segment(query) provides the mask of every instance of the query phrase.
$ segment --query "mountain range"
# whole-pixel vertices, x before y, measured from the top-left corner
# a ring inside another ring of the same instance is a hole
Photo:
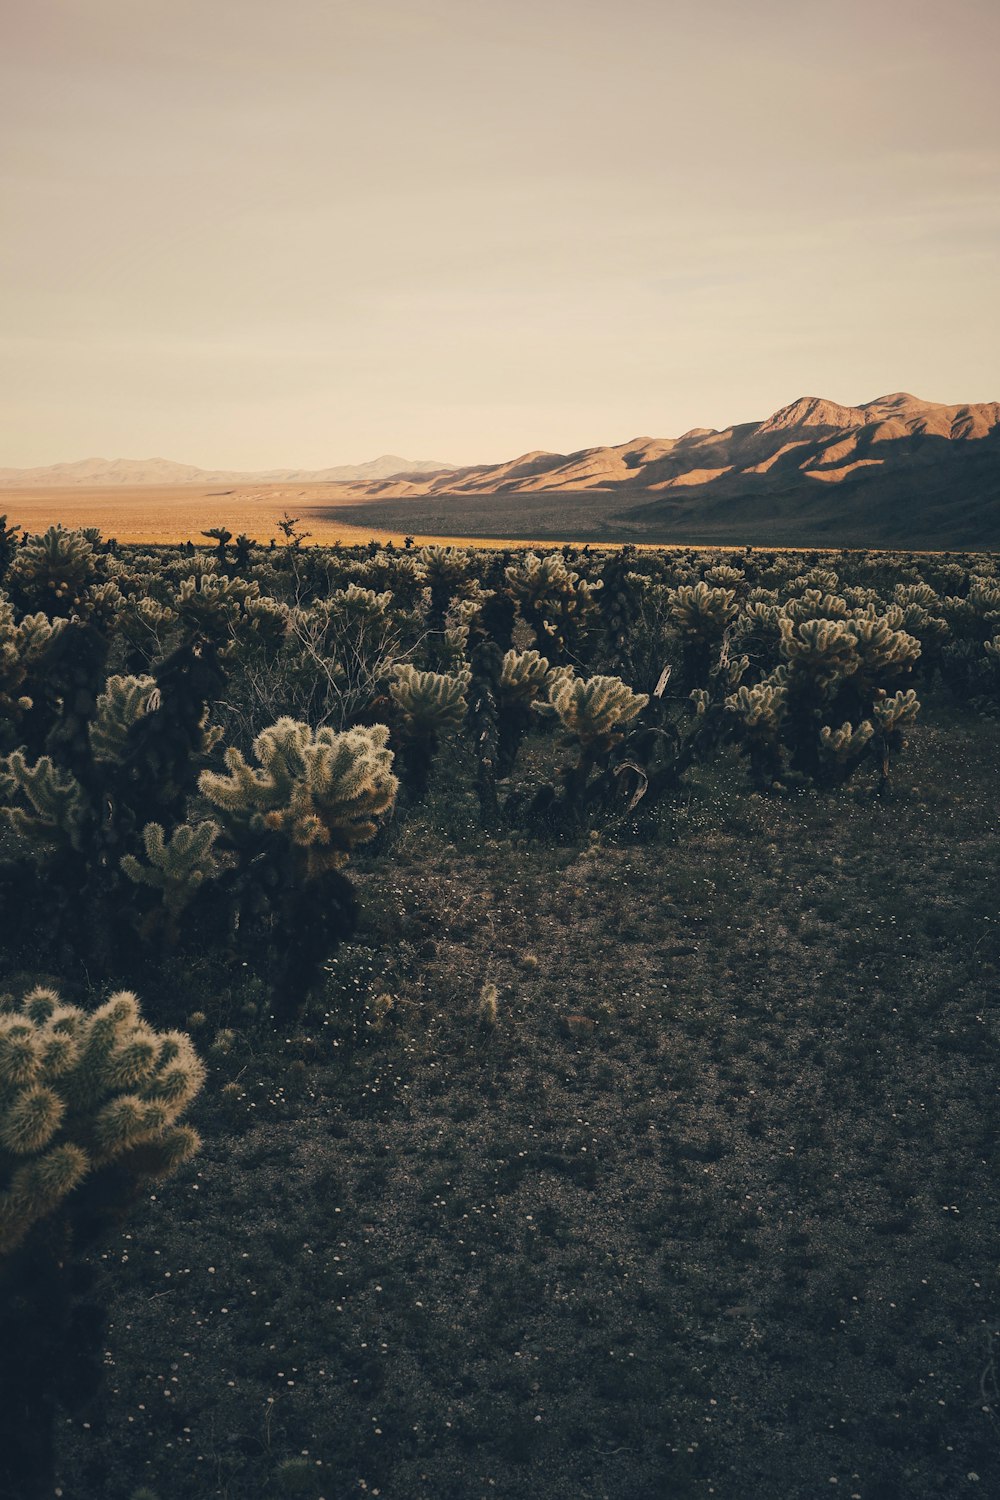
[[[946,405],[896,392],[854,407],[815,397],[802,397],[762,420],[719,429],[695,428],[676,438],[641,437],[616,446],[587,448],[570,454],[530,452],[509,462],[338,487],[344,496],[364,503],[336,506],[338,519],[427,533],[609,540],[923,547],[1000,547],[1000,403]]]
[[[384,455],[361,465],[343,465],[315,471],[291,468],[261,471],[207,470],[161,458],[140,460],[95,458],[34,468],[0,468],[0,488],[142,486],[202,485],[215,483],[262,484],[294,482],[307,483],[351,482],[360,484],[382,481],[395,475],[448,472],[450,466],[437,462],[410,460],[393,455]]]
[[[422,535],[608,541],[930,548],[1000,548],[1000,403],[946,405],[895,392],[853,407],[813,396],[801,397],[762,420],[717,429],[696,427],[676,438],[639,437],[625,443],[563,453],[533,451],[503,463],[459,467],[389,455],[358,466],[258,471],[204,470],[161,459],[139,461],[94,459],[30,470],[0,469],[0,488],[76,487],[321,484],[327,488],[309,506],[310,514],[363,527]]]

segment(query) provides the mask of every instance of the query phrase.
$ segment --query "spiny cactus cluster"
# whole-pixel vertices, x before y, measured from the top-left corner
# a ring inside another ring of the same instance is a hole
[[[171,605],[184,624],[199,631],[210,639],[223,640],[234,633],[241,617],[250,601],[257,598],[260,592],[258,583],[209,573],[183,579]]]
[[[693,586],[681,586],[672,592],[671,611],[678,630],[681,634],[700,640],[719,639],[736,615],[735,590],[731,588],[713,587],[702,581]]]
[[[215,808],[229,840],[240,846],[262,834],[277,834],[301,854],[306,879],[344,865],[353,849],[374,837],[380,818],[392,809],[399,783],[392,770],[392,753],[388,748],[389,727],[378,725],[338,733],[327,728],[313,729],[286,716],[257,736],[252,749],[260,769],[253,769],[235,747],[225,752],[228,775],[205,770],[199,779],[200,794]]]
[[[133,676],[113,675],[106,680],[104,691],[97,696],[95,715],[90,722],[88,730],[94,760],[119,764],[126,754],[128,738],[133,725],[160,702],[155,678],[148,675]]]
[[[407,663],[396,665],[388,688],[394,711],[394,726],[399,772],[408,796],[415,801],[421,801],[427,794],[431,769],[441,737],[458,729],[464,721],[467,709],[466,693],[472,676],[468,668],[457,674],[445,674],[420,670]]]
[[[537,644],[559,658],[563,657],[570,644],[580,642],[587,625],[596,615],[598,608],[598,593],[603,587],[602,579],[588,580],[567,566],[566,560],[557,552],[543,557],[530,551],[521,560],[505,568],[506,585],[525,622],[534,632]]]
[[[532,702],[542,694],[555,675],[562,678],[569,672],[568,668],[552,668],[548,660],[536,650],[520,652],[512,649],[504,654],[499,684],[503,702],[507,705],[521,704]]]
[[[30,992],[19,1006],[8,997],[0,999],[0,1256],[18,1247],[38,1221],[60,1208],[85,1178],[113,1164],[139,1183],[170,1174],[196,1151],[200,1139],[192,1127],[176,1123],[203,1083],[205,1072],[188,1037],[182,1032],[158,1032],[143,1021],[135,994],[121,990],[92,1014],[61,1001],[55,990],[39,987]]]
[[[825,595],[809,586],[772,616],[779,629],[779,664],[756,684],[743,684],[725,700],[758,786],[780,777],[785,756],[791,770],[828,785],[848,778],[870,752],[877,753],[883,781],[888,777],[890,752],[902,748],[902,726],[913,719],[920,706],[912,689],[889,698],[889,689],[909,675],[920,653],[920,643],[900,628],[904,612],[894,605],[880,615],[872,604],[854,610],[842,596]],[[740,634],[741,644],[752,643],[752,633]],[[760,613],[771,607],[757,603],[752,607]]]
[[[52,620],[43,612],[25,615],[18,621],[12,604],[0,595],[0,727],[5,720],[12,725],[33,709],[33,676],[44,663],[47,652],[65,626],[65,619]]]
[[[438,734],[461,726],[465,713],[465,695],[470,677],[468,670],[454,675],[419,670],[410,664],[398,664],[394,671],[389,690],[405,734],[416,738],[429,733]]]
[[[194,899],[205,882],[218,875],[220,867],[213,847],[221,830],[215,822],[206,820],[194,825],[185,823],[177,827],[168,839],[162,826],[156,823],[147,824],[143,830],[145,863],[132,853],[122,856],[121,869],[131,881],[160,891],[166,913],[174,922]]]
[[[81,784],[72,773],[60,770],[50,757],[45,756],[30,764],[21,750],[16,750],[0,761],[0,828],[7,828],[16,846],[30,859],[44,858],[68,847],[79,852],[84,848],[88,831],[93,821],[93,807]]]
[[[17,550],[7,572],[6,586],[16,601],[26,610],[39,609],[52,616],[66,617],[85,608],[90,585],[99,579],[94,545],[83,532],[69,530],[54,524],[41,536],[33,537]]]
[[[560,675],[550,686],[548,702],[537,704],[538,711],[544,716],[556,718],[567,732],[587,751],[608,749],[620,739],[625,726],[635,719],[649,701],[648,694],[636,694],[617,677],[596,676],[586,680]]]

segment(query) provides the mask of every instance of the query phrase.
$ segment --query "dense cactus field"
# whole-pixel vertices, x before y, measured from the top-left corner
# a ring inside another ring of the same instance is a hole
[[[290,522],[286,546],[263,548],[215,527],[205,545],[141,550],[59,527],[28,537],[0,523],[0,1437],[0,1495],[15,1497],[474,1497],[942,1497],[1000,1490],[995,1158],[1000,568],[996,556],[560,548],[540,554],[433,547],[304,548]]]

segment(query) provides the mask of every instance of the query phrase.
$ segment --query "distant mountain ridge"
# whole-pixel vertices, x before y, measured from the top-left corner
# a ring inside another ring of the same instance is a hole
[[[225,485],[326,484],[332,488],[312,502],[326,517],[354,525],[410,534],[531,539],[788,545],[1000,549],[1000,402],[943,404],[898,391],[852,407],[815,396],[802,396],[764,419],[718,429],[696,427],[675,438],[639,437],[618,445],[591,447],[567,454],[534,450],[502,463],[456,467],[388,455],[366,464],[313,471],[290,469],[250,472],[199,469],[160,459],[142,461],[94,459],[33,470],[0,470],[0,488]]]
[[[882,466],[902,457],[891,444],[909,439],[908,459],[919,461],[921,438],[939,438],[954,443],[1000,436],[1000,403],[949,405],[926,402],[905,393],[894,393],[853,408],[815,397],[801,397],[762,421],[740,424],[722,430],[695,428],[675,439],[640,437],[616,446],[589,448],[568,454],[533,451],[505,463],[469,467],[417,477],[399,476],[365,485],[364,493],[373,497],[597,490],[660,492],[719,483],[729,492],[749,485],[759,492],[761,476],[771,474],[786,480],[792,475],[829,484],[857,473],[861,467]]]
[[[435,534],[593,540],[741,544],[1000,548],[1000,403],[943,405],[898,392],[853,407],[812,396],[801,397],[762,420],[719,429],[694,428],[677,438],[640,437],[615,446],[588,448],[569,454],[531,452],[505,463],[338,487],[336,509],[325,512],[347,522]]]
[[[161,458],[139,460],[94,458],[36,468],[0,468],[0,487],[51,487],[64,486],[101,487],[106,485],[151,486],[222,483],[346,482],[363,483],[383,481],[393,476],[448,472],[451,466],[438,462],[406,459],[395,455],[384,455],[360,465],[342,465],[315,471],[291,468],[261,471],[207,470]]]

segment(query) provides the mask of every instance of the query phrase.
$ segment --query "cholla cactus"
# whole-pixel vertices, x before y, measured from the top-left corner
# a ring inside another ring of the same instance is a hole
[[[819,619],[828,620],[849,618],[850,608],[845,598],[841,596],[823,592],[819,589],[805,589],[801,596],[789,599],[784,605],[783,614],[794,623]]]
[[[858,670],[859,662],[854,634],[847,624],[840,620],[810,618],[797,622],[785,615],[780,620],[781,641],[780,646],[781,656],[797,674],[808,678],[822,694]]]
[[[704,574],[704,581],[710,585],[717,587],[736,589],[745,582],[745,574],[743,570],[724,564],[719,564],[707,569]]]
[[[850,631],[853,636],[858,660],[856,687],[861,694],[872,692],[910,672],[921,651],[920,642],[898,627],[902,624],[903,612],[896,607],[892,607],[879,617],[872,608],[863,617],[850,622]]]
[[[173,606],[181,620],[207,636],[216,638],[232,634],[246,604],[259,596],[259,584],[240,578],[223,577],[213,573],[201,573],[181,581]]]
[[[715,653],[727,641],[730,628],[737,615],[734,589],[712,588],[702,580],[694,585],[681,585],[668,593],[668,609],[674,633],[681,641],[681,671],[679,685],[682,691],[706,688],[709,684]]]
[[[702,641],[715,641],[721,639],[727,627],[736,617],[735,590],[712,587],[703,581],[693,586],[682,585],[671,592],[671,615],[680,634]]]
[[[831,568],[817,566],[791,579],[788,584],[788,593],[794,593],[811,589],[817,589],[827,593],[835,593],[839,587],[839,577],[836,571]]]
[[[429,590],[429,606],[427,622],[431,631],[442,631],[452,595],[468,576],[469,568],[468,553],[437,545],[430,545],[420,549],[419,558]]]
[[[142,1020],[137,997],[125,990],[114,995],[93,1014],[63,1003],[54,991],[38,987],[18,1007],[9,1001],[0,1008],[0,1255],[17,1248],[37,1222],[60,1208],[83,1179],[110,1165],[125,1169],[137,1183],[168,1175],[193,1154],[200,1142],[194,1129],[175,1123],[204,1082],[204,1070],[187,1035],[179,1032],[159,1033]]]
[[[12,595],[26,608],[42,609],[51,616],[68,616],[82,606],[89,586],[98,576],[93,543],[80,531],[72,531],[57,525],[51,527],[41,536],[32,537],[17,551],[8,571],[7,585]]]
[[[912,723],[920,709],[920,703],[914,689],[910,689],[905,692],[901,690],[891,697],[883,695],[872,704],[871,714],[879,731],[886,733],[895,731],[904,725]]]
[[[404,734],[411,738],[419,738],[429,734],[439,734],[461,726],[466,710],[465,696],[471,676],[467,670],[454,675],[420,671],[410,664],[402,663],[396,666],[389,687],[391,698],[397,709]]]
[[[217,809],[227,835],[239,847],[266,833],[280,833],[301,857],[302,873],[307,880],[344,865],[355,847],[371,839],[377,830],[377,819],[392,809],[399,783],[392,771],[392,753],[387,747],[388,727],[380,725],[337,733],[328,728],[313,729],[286,716],[257,736],[252,748],[261,770],[253,770],[235,747],[225,751],[229,775],[204,771],[198,781],[203,796]]]
[[[155,678],[148,676],[128,676],[114,675],[107,679],[104,691],[97,696],[95,717],[90,721],[88,732],[95,761],[120,764],[124,757],[129,731],[140,718],[159,704]]]
[[[391,591],[377,592],[352,582],[344,589],[333,592],[323,604],[328,613],[334,618],[345,623],[353,621],[368,621],[384,619],[392,606],[393,596]]]
[[[437,649],[435,665],[443,668],[449,672],[462,671],[467,662],[471,632],[479,625],[482,605],[485,597],[474,583],[469,596],[461,598],[453,598],[446,612],[442,639]]]
[[[555,675],[566,676],[567,668],[553,669],[548,660],[536,650],[520,652],[512,649],[504,654],[499,684],[501,700],[505,706],[532,702],[541,695]]]
[[[415,801],[421,801],[427,794],[432,764],[441,736],[462,725],[467,710],[466,695],[472,676],[469,670],[453,675],[418,670],[409,664],[397,664],[388,690],[396,710],[396,730],[399,755],[398,766],[406,792]]]
[[[422,547],[417,555],[425,573],[426,580],[432,587],[438,582],[457,583],[467,576],[469,565],[469,552],[448,546],[432,544]]]
[[[772,739],[778,736],[787,707],[787,686],[780,678],[772,677],[751,686],[740,686],[736,693],[726,699],[726,709],[739,718],[749,733]]]
[[[577,679],[562,675],[550,684],[548,703],[537,705],[537,710],[546,716],[558,718],[563,727],[587,750],[606,750],[621,740],[623,728],[636,718],[649,701],[648,694],[636,694],[619,678],[611,676],[596,676],[587,680]]]
[[[734,648],[746,653],[766,671],[766,664],[774,660],[780,638],[780,621],[782,614],[780,607],[770,600],[756,599],[748,603],[738,616],[732,628],[731,643]]]
[[[120,861],[122,870],[133,882],[151,887],[161,892],[164,907],[171,921],[175,921],[192,901],[205,881],[214,877],[220,868],[212,847],[221,830],[217,823],[207,820],[194,825],[185,823],[176,828],[168,840],[162,826],[156,823],[147,824],[142,835],[148,863],[144,864],[134,855],[126,854]]]
[[[744,751],[748,758],[754,783],[759,787],[770,786],[780,776],[782,760],[781,745],[782,731],[788,704],[787,685],[781,674],[786,670],[779,668],[777,672],[753,686],[740,686],[736,693],[726,698],[725,707],[737,722]]]
[[[882,692],[878,694],[871,710],[871,715],[874,725],[872,748],[880,769],[880,786],[884,789],[888,782],[892,758],[906,746],[905,730],[915,719],[920,707],[915,690],[900,691],[891,697]]]
[[[568,567],[562,555],[555,553],[541,557],[530,551],[523,559],[505,568],[505,576],[509,593],[517,604],[522,617],[535,633],[536,640],[557,656],[564,654],[571,634],[587,624],[598,608],[597,592],[604,586],[601,580],[590,582]]]
[[[939,608],[941,602],[939,597],[933,588],[925,582],[917,583],[898,583],[893,590],[893,598],[895,603],[905,610],[909,605],[916,605],[925,611],[934,612]]]
[[[0,805],[0,828],[6,827],[29,858],[39,859],[68,847],[78,852],[82,850],[92,821],[91,805],[80,783],[72,773],[60,770],[49,756],[44,756],[30,765],[22,751],[16,750],[0,761]]]
[[[15,721],[32,708],[31,673],[42,662],[49,647],[65,626],[63,619],[51,620],[42,612],[26,616],[17,624],[13,608],[8,600],[0,596],[0,720],[7,718]]]
[[[203,537],[217,542],[216,554],[220,565],[225,566],[227,559],[227,550],[228,544],[232,539],[232,534],[225,526],[219,526],[200,532]]]
[[[0,581],[2,581],[17,548],[17,526],[7,526],[7,514],[0,514]]]
[[[875,731],[871,721],[866,719],[854,726],[848,720],[837,728],[823,725],[819,732],[819,756],[831,767],[836,767],[840,777],[844,779],[865,753],[871,741]]]
[[[290,606],[269,596],[251,596],[245,602],[245,623],[249,638],[254,643],[268,647],[277,647],[285,637],[289,626]]]

